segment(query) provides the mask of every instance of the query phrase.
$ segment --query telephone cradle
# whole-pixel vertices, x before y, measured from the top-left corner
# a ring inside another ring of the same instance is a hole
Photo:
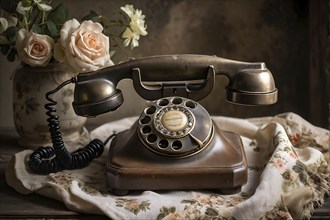
[[[147,190],[216,190],[225,193],[238,192],[247,180],[247,165],[243,146],[240,138],[237,134],[225,131],[213,122],[208,112],[198,102],[210,94],[214,86],[216,75],[222,75],[228,78],[228,84],[226,88],[226,101],[246,105],[269,105],[277,102],[277,91],[272,74],[262,62],[251,63],[232,60],[214,56],[186,54],[154,56],[131,60],[92,72],[81,73],[71,79],[64,82],[55,89],[47,93],[46,97],[49,102],[46,106],[53,147],[43,148],[37,150],[30,156],[29,163],[30,168],[34,173],[43,174],[60,171],[64,169],[78,169],[86,166],[95,158],[101,155],[106,144],[111,140],[106,168],[106,176],[109,191],[117,195],[125,195],[132,191]],[[69,83],[75,83],[73,109],[78,116],[93,117],[119,108],[123,102],[123,96],[121,90],[117,89],[118,83],[124,79],[131,79],[135,90],[142,98],[152,101],[142,112],[140,116],[130,129],[111,136],[104,142],[98,139],[94,139],[84,148],[71,154],[67,152],[62,139],[55,107],[56,103],[50,96]]]

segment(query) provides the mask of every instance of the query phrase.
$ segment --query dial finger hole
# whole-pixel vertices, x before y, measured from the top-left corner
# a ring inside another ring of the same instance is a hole
[[[151,117],[147,116],[143,116],[140,120],[141,124],[147,124],[151,121]]]
[[[145,114],[151,115],[155,113],[156,109],[156,107],[154,106],[149,106],[151,107],[147,108],[145,112],[147,113]]]
[[[162,148],[167,148],[169,144],[167,140],[160,140],[158,144],[159,147]]]
[[[147,141],[150,143],[155,143],[157,140],[157,136],[154,134],[150,134],[149,136],[148,134]]]
[[[142,133],[145,134],[147,134],[151,132],[151,127],[149,126],[144,126],[142,129]]]
[[[172,149],[177,151],[182,149],[182,145],[181,141],[176,140],[176,142],[175,140],[172,144]]]
[[[158,101],[158,105],[161,106],[165,106],[169,104],[169,103],[168,99],[162,99]]]
[[[182,99],[180,98],[174,98],[172,101],[172,103],[177,105],[182,103]]]
[[[193,101],[188,101],[185,103],[186,107],[190,107],[189,108],[193,109],[197,106],[196,105]]]

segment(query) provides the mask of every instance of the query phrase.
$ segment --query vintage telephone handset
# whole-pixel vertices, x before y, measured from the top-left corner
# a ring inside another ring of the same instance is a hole
[[[143,99],[154,100],[143,112],[131,128],[116,135],[110,144],[107,166],[107,178],[109,190],[118,195],[125,195],[131,190],[207,189],[230,190],[239,189],[246,182],[247,172],[245,156],[240,137],[236,134],[224,131],[213,123],[208,113],[197,101],[203,99],[213,90],[215,75],[225,75],[229,80],[227,88],[226,99],[231,102],[247,105],[266,105],[275,103],[277,99],[277,92],[272,74],[266,67],[264,63],[251,63],[235,61],[214,56],[189,55],[168,55],[147,57],[129,61],[93,72],[83,73],[62,84],[55,90],[46,95],[51,104],[46,106],[48,111],[50,131],[52,135],[55,157],[46,161],[44,157],[54,157],[53,151],[45,148],[35,152],[31,155],[29,163],[32,171],[39,173],[55,172],[64,169],[74,169],[84,167],[95,157],[103,153],[103,143],[99,140],[94,140],[84,149],[71,155],[66,151],[60,134],[58,119],[54,114],[55,110],[51,106],[57,103],[48,96],[67,84],[76,83],[73,106],[76,114],[89,117],[115,110],[123,103],[123,97],[121,91],[115,87],[123,79],[132,79],[135,90]]]

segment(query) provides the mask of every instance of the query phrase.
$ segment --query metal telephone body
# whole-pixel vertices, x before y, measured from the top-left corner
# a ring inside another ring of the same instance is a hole
[[[118,134],[111,144],[107,166],[107,175],[108,185],[111,191],[118,195],[125,195],[131,190],[169,190],[182,189],[186,190],[209,189],[232,191],[237,191],[246,182],[247,172],[245,156],[239,135],[222,131],[218,126],[213,123],[206,110],[200,105],[192,100],[179,97],[166,97],[154,102],[147,108],[143,112],[136,123],[128,130]]]
[[[227,100],[233,102],[248,105],[266,105],[275,103],[277,99],[277,92],[272,75],[263,63],[248,63],[230,60],[214,56],[198,55],[166,55],[142,58],[130,61],[94,72],[78,75],[75,89],[73,106],[77,115],[88,116],[93,116],[117,109],[123,101],[122,92],[115,87],[121,79],[128,78],[132,79],[135,90],[142,97],[149,100],[154,100],[148,107],[143,110],[139,118],[131,128],[116,135],[110,145],[107,164],[107,182],[109,190],[117,195],[125,195],[134,190],[190,190],[207,189],[218,190],[228,193],[239,191],[242,185],[246,183],[247,177],[247,168],[245,155],[240,137],[236,134],[224,131],[212,121],[207,111],[197,102],[208,95],[213,90],[215,75],[224,75],[228,77]]]

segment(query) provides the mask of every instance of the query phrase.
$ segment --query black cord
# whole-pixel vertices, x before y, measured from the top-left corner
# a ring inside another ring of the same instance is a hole
[[[114,137],[114,135],[112,135],[106,140],[104,144],[101,140],[97,139],[92,140],[86,147],[75,152],[71,154],[66,150],[62,137],[60,130],[60,124],[58,115],[56,115],[56,110],[55,105],[58,103],[50,97],[50,96],[58,91],[63,87],[71,83],[75,83],[77,78],[72,78],[66,81],[61,84],[56,88],[46,94],[46,99],[50,102],[45,104],[46,112],[48,119],[47,119],[53,147],[41,147],[33,152],[30,156],[28,164],[30,168],[34,173],[41,174],[47,174],[64,170],[80,169],[86,166],[95,158],[99,157],[104,152],[104,147],[110,139]]]
[[[114,137],[118,134],[114,133],[108,137],[104,142],[104,146],[106,146],[109,141],[114,138]]]

